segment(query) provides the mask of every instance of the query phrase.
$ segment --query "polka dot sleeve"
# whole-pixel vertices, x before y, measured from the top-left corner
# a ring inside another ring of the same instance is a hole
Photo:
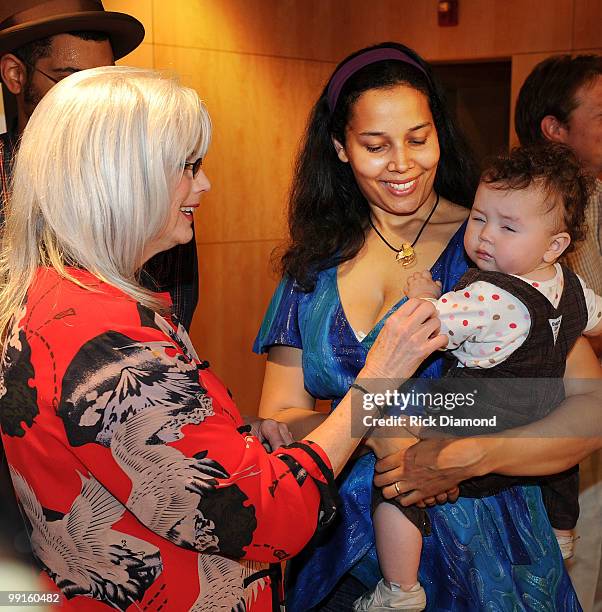
[[[584,293],[588,315],[588,321],[584,332],[586,333],[602,323],[602,297],[594,293],[591,289],[587,287],[583,279],[579,275],[578,277]]]
[[[494,286],[479,281],[468,286],[464,289],[459,291],[451,291],[443,295],[437,301],[433,301],[437,309],[441,323],[441,333],[449,336],[447,349],[454,349],[458,347],[470,338],[476,341],[486,335],[492,322],[491,307],[493,293],[490,289],[497,290]]]
[[[448,335],[447,350],[453,350],[455,355],[465,367],[490,367],[505,360],[523,342],[530,327],[530,318],[523,304],[515,297],[501,288],[486,282],[478,281],[459,291],[448,292],[435,302],[441,322],[441,333]]]

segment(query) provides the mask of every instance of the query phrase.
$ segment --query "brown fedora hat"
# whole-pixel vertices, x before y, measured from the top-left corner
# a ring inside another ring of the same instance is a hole
[[[105,11],[101,1],[85,0],[0,0],[0,55],[14,50],[30,42],[51,36],[72,31],[95,31],[106,33],[110,39],[115,59],[119,59],[133,50],[142,42],[145,33],[143,25],[132,16],[122,13]]]

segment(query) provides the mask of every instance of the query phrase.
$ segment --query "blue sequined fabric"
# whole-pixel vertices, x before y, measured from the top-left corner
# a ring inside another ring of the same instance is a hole
[[[520,611],[527,610],[573,612],[581,609],[565,569],[537,487],[514,487],[496,495],[480,499],[461,498],[457,503],[428,509],[433,535],[424,538],[419,579],[427,592],[428,610],[453,612],[482,610],[495,611]],[[360,343],[345,316],[338,291],[336,267],[320,272],[315,290],[309,294],[300,293],[290,279],[284,279],[275,292],[254,346],[255,352],[264,352],[274,345],[285,345],[302,349],[305,388],[315,397],[332,400],[334,410],[362,367],[367,353],[387,317],[401,306],[404,300],[395,305]],[[349,572],[371,589],[381,577],[376,556],[370,510],[374,456],[369,453],[350,465],[338,479],[342,504],[333,526],[318,536],[291,564],[287,589],[287,610],[295,612],[306,611],[319,604],[333,589],[342,576]],[[454,236],[431,270],[434,279],[442,282],[444,292],[452,289],[466,270],[468,264],[463,249],[464,225]],[[416,376],[437,377],[441,376],[442,358],[435,354],[424,364]]]

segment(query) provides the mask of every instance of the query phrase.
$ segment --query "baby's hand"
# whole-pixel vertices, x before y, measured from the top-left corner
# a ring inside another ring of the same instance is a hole
[[[421,272],[415,272],[408,277],[405,288],[405,292],[408,298],[431,298],[438,299],[441,295],[441,281],[433,281],[429,271],[423,271]]]

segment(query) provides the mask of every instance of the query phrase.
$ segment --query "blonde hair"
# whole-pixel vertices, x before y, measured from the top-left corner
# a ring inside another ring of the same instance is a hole
[[[3,285],[0,295],[0,338],[4,336],[12,315],[21,307],[39,266],[51,266],[61,275],[79,284],[66,268],[73,266],[86,269],[99,279],[120,289],[136,300],[154,309],[162,309],[160,300],[139,285],[137,273],[142,263],[145,244],[160,234],[168,219],[171,197],[182,175],[184,161],[205,155],[211,136],[210,117],[194,90],[182,86],[173,78],[145,69],[110,66],[75,73],[57,84],[42,100],[32,115],[24,132],[15,164],[11,195],[6,207],[6,225],[0,260],[0,275]]]

